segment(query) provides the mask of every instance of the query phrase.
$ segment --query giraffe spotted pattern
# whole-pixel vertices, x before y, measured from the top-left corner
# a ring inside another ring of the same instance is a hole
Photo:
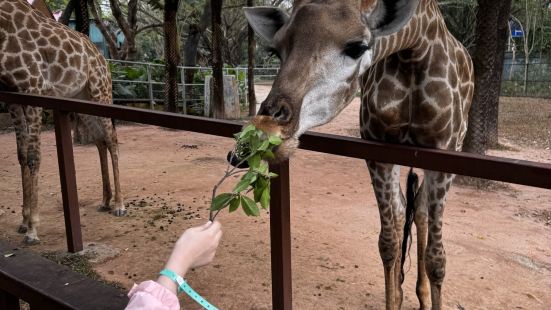
[[[0,5],[0,89],[39,95],[84,99],[106,104],[112,103],[111,77],[106,60],[87,37],[43,15],[31,7],[25,0],[1,0]],[[23,193],[23,221],[18,231],[25,234],[25,242],[32,244],[39,241],[37,230],[39,221],[38,204],[38,175],[41,157],[40,146],[41,116],[41,108],[11,104],[6,103],[16,132],[18,159],[21,166]],[[119,180],[117,135],[110,119],[79,115],[83,123],[92,136],[99,151],[103,186],[103,197],[101,209],[109,209],[112,196],[109,178],[107,152],[111,153],[115,191],[115,215],[125,214]]]

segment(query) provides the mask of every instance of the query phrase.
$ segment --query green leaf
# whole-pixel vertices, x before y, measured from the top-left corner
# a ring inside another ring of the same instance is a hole
[[[263,153],[262,158],[267,160],[271,160],[275,159],[275,156],[271,150],[267,150]]]
[[[269,208],[270,204],[270,189],[268,186],[263,189],[260,201],[262,208],[267,209]]]
[[[249,136],[256,131],[256,127],[254,125],[250,124],[251,125],[246,126],[241,132],[238,137],[238,140],[242,140],[245,136],[249,135]]]
[[[259,208],[253,200],[246,196],[241,196],[241,200],[243,208],[247,216],[259,216],[260,214]]]
[[[274,178],[278,177],[278,174],[270,172],[269,175],[268,173],[269,178]]]
[[[257,173],[250,171],[244,175],[235,187],[234,189],[234,193],[238,193],[246,189],[250,185],[254,183],[257,179],[258,178]]]
[[[249,185],[250,184],[249,180],[242,178],[237,184],[235,187],[233,192],[235,193],[239,193],[246,189]]]
[[[282,139],[281,138],[277,136],[271,135],[269,138],[269,143],[273,145],[280,145],[282,143]]]
[[[266,151],[270,145],[270,142],[268,140],[264,140],[260,146],[259,145],[258,151]]]
[[[258,169],[261,162],[261,157],[259,154],[255,154],[255,155],[250,158],[249,158],[248,162],[250,169],[256,170]]]
[[[239,208],[241,197],[240,195],[236,195],[230,202],[229,212],[231,213],[235,211]]]
[[[263,190],[263,188],[256,186],[255,185],[253,193],[254,195],[254,201],[256,202],[260,202],[260,200]]]
[[[264,162],[261,162],[257,170],[262,174],[268,174],[269,172],[269,167],[268,163]]]
[[[227,206],[230,201],[234,198],[234,194],[230,193],[222,193],[214,198],[211,204],[211,206],[210,210],[213,211],[217,211],[222,209]]]
[[[258,178],[258,174],[257,173],[253,171],[249,171],[244,175],[242,179],[245,180],[246,180],[250,183],[248,184],[253,184],[257,179]]]

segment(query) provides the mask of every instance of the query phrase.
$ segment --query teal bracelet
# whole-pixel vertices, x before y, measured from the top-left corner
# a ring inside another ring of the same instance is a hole
[[[178,286],[178,292],[183,291],[204,308],[208,310],[219,310],[208,302],[188,285],[184,278],[171,270],[164,268],[159,274],[167,277],[175,282]]]

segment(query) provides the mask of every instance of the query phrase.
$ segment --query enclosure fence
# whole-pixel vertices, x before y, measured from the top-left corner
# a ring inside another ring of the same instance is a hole
[[[526,97],[547,98],[551,98],[551,63],[544,63],[537,61],[530,60],[528,63],[521,63],[517,62],[513,63],[505,63],[502,74],[502,80],[501,95],[511,97]]]
[[[37,106],[53,110],[55,126],[55,132],[68,250],[75,253],[83,248],[71,134],[70,117],[71,112],[111,118],[127,121],[230,138],[243,127],[241,122],[212,119],[112,105],[106,105],[71,99],[64,99],[6,92],[0,92],[0,100],[6,103]],[[551,189],[551,164],[439,150],[366,141],[358,138],[316,133],[306,133],[301,138],[300,148],[307,150],[348,157],[396,164],[530,186]],[[270,224],[272,289],[273,309],[292,309],[291,233],[289,160],[271,165],[271,170],[280,176],[271,182]]]
[[[150,109],[155,109],[155,105],[164,102],[164,84],[165,64],[116,60],[108,59],[112,75],[113,93],[114,102],[119,104],[138,103],[146,103]],[[212,67],[192,67],[178,66],[179,77],[177,102],[180,111],[185,114],[203,115],[203,106],[206,80],[208,76],[212,76]],[[247,82],[248,72],[248,67],[224,67],[224,75],[234,76],[237,82],[240,104],[243,108],[248,106],[248,86]],[[260,67],[254,68],[255,84],[271,84],[279,71],[279,67]]]
[[[119,104],[142,103],[150,109],[155,109],[155,104],[162,104],[164,100],[163,88],[165,64],[116,60],[109,61],[112,74],[113,92],[114,102]],[[513,63],[507,61],[504,65],[502,75],[501,95],[509,97],[524,97],[551,98],[551,64],[531,59],[527,65],[521,59]],[[179,81],[178,86],[179,91],[177,100],[179,109],[183,114],[203,115],[203,107],[205,88],[205,81],[208,76],[212,76],[212,67],[192,67],[178,66]],[[248,67],[224,67],[224,74],[234,76],[237,82],[240,103],[243,108],[248,107]],[[255,67],[253,71],[256,85],[271,85],[279,71],[279,67]]]

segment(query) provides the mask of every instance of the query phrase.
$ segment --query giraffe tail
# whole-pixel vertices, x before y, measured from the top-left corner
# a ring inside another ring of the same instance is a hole
[[[419,177],[413,170],[411,167],[407,178],[406,201],[406,215],[404,227],[402,247],[401,264],[401,283],[403,283],[405,279],[404,269],[405,257],[409,252],[411,245],[411,230],[413,223],[416,210],[415,203],[415,199],[418,193],[419,185]]]

